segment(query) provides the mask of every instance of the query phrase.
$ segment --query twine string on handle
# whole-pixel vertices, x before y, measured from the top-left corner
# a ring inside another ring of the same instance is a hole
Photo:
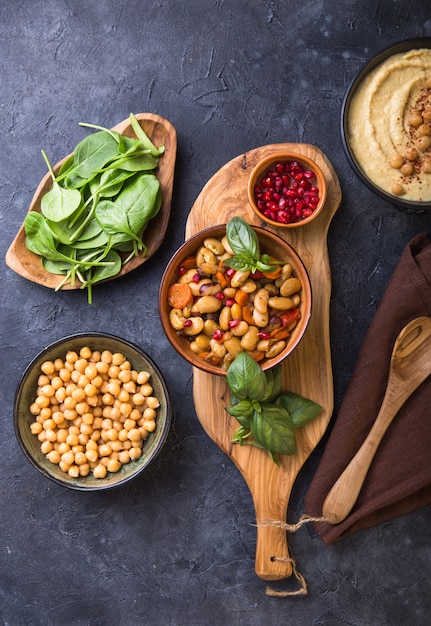
[[[275,556],[271,559],[278,561],[289,562],[292,566],[292,570],[295,577],[300,582],[300,588],[295,591],[277,591],[268,586],[266,589],[266,595],[273,597],[284,597],[304,595],[308,595],[308,587],[305,579],[301,573],[297,570],[296,563],[294,559],[290,557],[279,557]],[[315,522],[328,522],[329,520],[324,517],[315,517],[303,514],[295,524],[290,524],[277,520],[263,519],[259,520],[256,526],[268,526],[276,528],[280,528],[292,533],[297,532],[304,524]]]

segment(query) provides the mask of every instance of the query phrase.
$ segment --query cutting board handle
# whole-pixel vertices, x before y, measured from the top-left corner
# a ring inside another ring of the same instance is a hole
[[[257,518],[257,525],[256,555],[255,560],[255,572],[261,579],[269,581],[279,580],[290,577],[292,573],[292,561],[289,554],[286,530],[278,526],[274,520],[269,520],[265,518]]]

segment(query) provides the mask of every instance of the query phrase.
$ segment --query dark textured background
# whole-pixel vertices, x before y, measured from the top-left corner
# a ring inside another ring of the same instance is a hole
[[[165,264],[183,240],[187,213],[205,183],[228,160],[256,146],[285,141],[312,143],[325,152],[340,177],[344,198],[328,233],[332,273],[331,330],[336,412],[352,372],[361,341],[403,248],[415,234],[430,227],[429,213],[407,213],[374,196],[353,174],[343,153],[339,133],[340,108],[348,84],[366,59],[382,48],[406,37],[431,36],[431,13],[428,0],[326,0],[181,0],[82,0],[4,0],[0,3],[1,243],[0,532],[0,623],[6,626],[126,626],[138,624],[160,626],[258,626],[262,624],[381,626],[429,624],[431,559],[430,506],[326,547],[307,526],[290,539],[292,553],[309,586],[309,596],[286,599],[266,597],[266,583],[254,575],[255,523],[251,497],[239,472],[205,435],[193,411],[191,370],[166,342],[157,315],[158,286]],[[154,258],[128,277],[94,288],[94,306],[88,306],[83,292],[54,293],[16,275],[4,265],[4,256],[23,219],[45,167],[40,151],[43,147],[53,162],[70,152],[86,132],[77,125],[81,120],[111,127],[132,112],[150,111],[168,118],[177,128],[179,145],[172,214],[166,240]],[[138,343],[157,361],[166,378],[174,404],[174,424],[162,455],[142,478],[119,490],[94,495],[69,491],[41,477],[24,458],[13,435],[12,416],[13,395],[23,369],[43,346],[71,332],[102,330]],[[303,511],[303,497],[321,455],[320,445],[298,477],[287,516],[294,521]],[[276,584],[277,589],[295,589],[294,578]]]

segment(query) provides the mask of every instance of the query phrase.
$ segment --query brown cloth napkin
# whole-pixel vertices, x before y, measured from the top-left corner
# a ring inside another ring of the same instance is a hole
[[[305,513],[313,517],[322,517],[322,505],[328,492],[360,446],[370,429],[380,408],[387,382],[390,358],[395,340],[402,328],[412,319],[422,316],[431,316],[431,242],[427,233],[421,233],[412,240],[404,250],[365,336],[353,373],[320,462],[305,497]],[[375,456],[355,506],[345,520],[336,526],[322,521],[313,525],[326,545],[359,530],[409,512],[431,502],[431,377],[414,392],[401,409],[388,429]]]

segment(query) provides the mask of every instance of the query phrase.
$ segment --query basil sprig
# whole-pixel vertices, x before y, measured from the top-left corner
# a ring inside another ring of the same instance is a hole
[[[249,271],[254,272],[258,271],[267,272],[272,272],[276,270],[278,265],[282,265],[283,261],[275,261],[267,254],[261,254],[259,242],[256,233],[246,221],[242,217],[236,216],[227,222],[226,229],[226,236],[229,244],[234,254],[234,256],[224,261],[225,265],[239,271]]]
[[[256,361],[247,352],[242,352],[234,360],[227,371],[226,378],[231,393],[230,404],[226,411],[238,420],[240,427],[232,437],[232,442],[240,445],[249,444],[265,449],[278,465],[278,454],[294,455],[296,451],[295,430],[305,425],[314,419],[321,412],[322,407],[316,403],[292,392],[282,390],[282,370],[280,366],[264,372]]]

